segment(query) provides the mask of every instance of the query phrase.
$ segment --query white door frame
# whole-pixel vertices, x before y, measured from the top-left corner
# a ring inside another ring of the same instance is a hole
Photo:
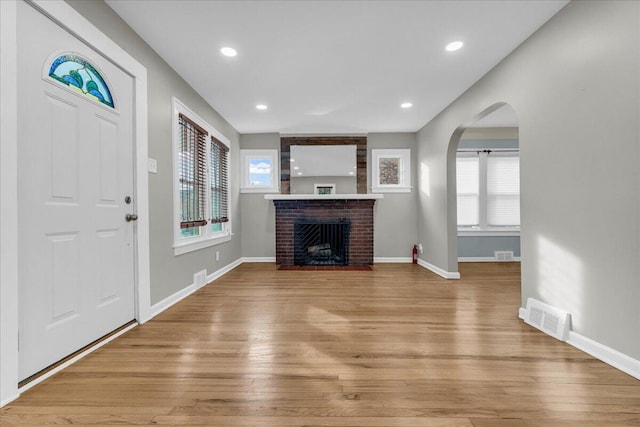
[[[18,150],[17,131],[18,127],[17,106],[17,4],[17,0],[4,1],[0,2],[0,52],[0,90],[2,94],[0,108],[0,232],[2,236],[0,247],[0,408],[18,397],[18,331],[19,325],[18,306],[18,232],[16,228],[18,216],[18,175],[17,156]],[[25,0],[41,12],[122,68],[126,72],[132,76],[134,83],[134,112],[133,131],[135,151],[134,166],[134,184],[137,213],[139,218],[136,224],[135,251],[136,320],[142,324],[150,318],[149,216],[147,162],[148,152],[147,117],[147,70],[142,65],[70,6],[61,0]]]

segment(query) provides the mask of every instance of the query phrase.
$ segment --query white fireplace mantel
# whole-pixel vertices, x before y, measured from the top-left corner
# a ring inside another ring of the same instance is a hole
[[[306,194],[267,194],[263,197],[267,200],[375,200],[384,198],[384,194],[332,194],[328,195]]]

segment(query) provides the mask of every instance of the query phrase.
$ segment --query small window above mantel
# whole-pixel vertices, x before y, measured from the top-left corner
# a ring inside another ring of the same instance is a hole
[[[377,193],[406,193],[411,192],[412,188],[411,183],[411,149],[374,149],[372,152],[372,192]]]

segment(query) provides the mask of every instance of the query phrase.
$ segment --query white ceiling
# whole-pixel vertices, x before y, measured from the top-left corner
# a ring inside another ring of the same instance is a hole
[[[472,1],[276,1],[106,0],[109,5],[137,32],[215,109],[241,133],[279,132],[286,133],[348,133],[417,131],[498,63],[566,4],[568,0]],[[445,52],[445,44],[459,39],[466,44],[458,52]],[[222,56],[218,51],[225,46],[236,48],[238,55],[232,58]],[[413,102],[413,107],[405,110],[398,106],[403,102]],[[264,112],[254,109],[258,102],[269,106]]]

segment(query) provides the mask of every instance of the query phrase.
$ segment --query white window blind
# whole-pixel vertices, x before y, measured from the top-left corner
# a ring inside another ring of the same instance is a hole
[[[463,226],[473,226],[479,224],[479,206],[480,202],[479,193],[479,158],[475,156],[473,157],[458,157],[456,167],[457,191],[457,217],[458,225]]]
[[[519,158],[515,156],[511,156],[497,155],[492,153],[487,158],[487,222],[489,226],[520,226],[520,200],[519,191],[520,187],[519,176]]]

